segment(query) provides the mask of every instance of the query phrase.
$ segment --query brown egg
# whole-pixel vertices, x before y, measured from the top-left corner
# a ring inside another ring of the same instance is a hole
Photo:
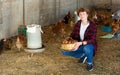
[[[68,42],[69,41],[65,41],[64,44],[67,44]]]
[[[68,40],[66,44],[69,44],[69,42]]]
[[[64,44],[64,41],[62,41],[62,44]]]
[[[72,41],[70,39],[69,43],[71,44]]]
[[[73,42],[75,41],[71,41],[71,44],[75,43]]]

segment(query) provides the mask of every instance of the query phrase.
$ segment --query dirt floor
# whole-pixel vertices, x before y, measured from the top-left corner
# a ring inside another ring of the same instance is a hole
[[[52,30],[52,25],[49,26],[46,26],[42,28],[44,32],[42,35],[42,39],[43,43],[45,46],[45,50],[42,52],[33,54],[33,56],[29,56],[32,54],[26,52],[23,50],[19,52],[17,48],[14,47],[9,50],[4,49],[2,53],[0,55],[0,75],[120,75],[120,40],[106,39],[104,39],[98,38],[102,35],[107,34],[107,32],[102,32],[100,26],[98,26],[97,43],[98,41],[98,50],[96,55],[94,58],[94,70],[90,72],[86,71],[86,64],[81,64],[76,62],[80,59],[64,56],[61,53],[60,44],[63,39],[67,36],[68,36],[72,29],[73,28],[68,25],[66,25],[67,29],[66,28],[66,33],[64,36],[60,33],[59,32],[53,33]]]

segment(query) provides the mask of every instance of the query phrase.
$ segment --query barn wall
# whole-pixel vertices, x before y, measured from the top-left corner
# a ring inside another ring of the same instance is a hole
[[[112,0],[112,9],[113,11],[120,10],[120,0]]]
[[[112,1],[112,8],[115,9],[113,8],[119,9],[120,4],[117,3],[120,3],[120,1],[118,0],[99,0],[99,3],[98,0],[0,0],[0,39],[4,37],[10,37],[16,35],[17,35],[18,26],[20,25],[24,25],[25,23],[25,25],[34,24],[32,23],[43,25],[41,26],[52,24],[50,23],[55,23],[63,18],[68,12],[69,10],[73,15],[74,10],[75,10],[80,7],[84,7],[91,8],[93,6],[99,6],[109,4],[111,4]]]
[[[23,13],[23,12],[22,8],[23,10],[23,4],[22,0],[0,0],[0,39],[5,37],[9,37],[13,36],[17,34],[17,28],[19,24],[20,26],[23,22],[22,18],[23,19],[22,17]]]
[[[39,24],[39,20],[38,22],[39,18],[39,14],[40,10],[39,3],[40,5],[39,0],[34,0],[36,1],[30,0],[23,0],[24,2],[24,8],[23,6],[24,10],[24,15],[25,21],[25,25],[28,25],[33,23],[36,24],[34,23]],[[42,1],[43,0],[41,0],[41,1]]]
[[[59,5],[59,11],[58,9],[59,13],[58,12],[59,16],[59,19],[62,19],[68,12],[69,10],[72,14],[73,12],[77,7],[77,0],[60,0]]]
[[[102,8],[100,7],[105,8],[109,8],[113,10],[113,11],[120,10],[120,0],[91,0],[91,3],[93,7],[97,7],[100,8],[98,7]]]
[[[3,38],[10,37],[18,34],[17,29],[18,31],[18,26],[20,25],[24,25],[24,24],[26,25],[36,23],[34,24],[39,24],[43,26],[43,25],[47,25],[51,23],[55,23],[59,20],[62,19],[65,14],[69,11],[73,12],[74,10],[80,6],[82,5],[78,5],[80,4],[77,2],[81,0],[0,0],[0,39]]]

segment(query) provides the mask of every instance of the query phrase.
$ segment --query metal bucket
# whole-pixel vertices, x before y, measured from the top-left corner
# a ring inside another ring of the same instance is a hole
[[[27,48],[33,48],[31,49],[37,48],[41,48],[42,46],[41,31],[42,33],[41,26],[42,25],[31,24],[33,25],[27,25]]]

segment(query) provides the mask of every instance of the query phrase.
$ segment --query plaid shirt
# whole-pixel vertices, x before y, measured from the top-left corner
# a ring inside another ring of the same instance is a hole
[[[87,28],[84,35],[84,40],[82,41],[87,41],[88,44],[93,44],[94,46],[94,50],[95,48],[94,53],[96,53],[97,47],[96,37],[97,31],[97,25],[91,21],[89,21],[90,23],[88,24],[90,24]],[[79,41],[81,41],[80,36],[80,30],[81,24],[81,20],[76,23],[70,36],[71,37],[76,40]]]

